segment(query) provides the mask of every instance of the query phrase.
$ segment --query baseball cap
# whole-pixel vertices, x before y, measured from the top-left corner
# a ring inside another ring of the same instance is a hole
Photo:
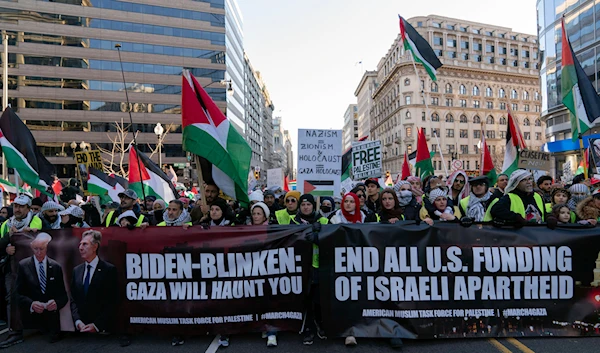
[[[19,195],[13,202],[15,204],[22,205],[26,205],[30,207],[31,207],[32,201],[32,199],[31,198],[27,196],[22,194],[23,195]]]
[[[367,186],[370,184],[374,184],[378,187],[380,187],[380,186],[379,182],[375,179],[367,179],[364,184]]]
[[[131,199],[136,200],[138,199],[138,196],[136,192],[130,189],[128,189],[118,194],[119,199],[120,198],[123,197],[127,197]]]
[[[61,216],[66,215],[71,215],[78,218],[82,219],[84,216],[84,211],[80,207],[73,205],[72,205],[63,211],[59,212],[60,217]]]

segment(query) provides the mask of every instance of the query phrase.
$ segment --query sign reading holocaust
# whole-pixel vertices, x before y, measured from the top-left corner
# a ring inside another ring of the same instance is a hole
[[[298,129],[298,136],[297,190],[302,193],[308,193],[320,196],[332,196],[340,194],[341,172],[342,130],[328,130]]]
[[[382,175],[381,150],[381,140],[358,142],[352,144],[352,173],[354,180],[366,179],[368,178],[375,177],[380,178]]]
[[[106,272],[104,276],[94,274],[87,297],[95,290],[102,299],[109,295],[103,288],[113,288],[112,297],[118,293],[120,298],[107,305],[96,303],[77,303],[80,313],[84,305],[100,305],[114,324],[106,325],[107,331],[120,328],[131,332],[144,331],[163,333],[171,329],[173,333],[205,334],[290,330],[298,331],[302,325],[305,297],[310,282],[312,245],[304,239],[303,231],[310,227],[218,227],[208,230],[196,227],[185,230],[179,227],[155,227],[132,231],[121,228],[102,228],[103,238],[99,259],[109,265],[98,270]],[[80,277],[76,265],[84,261],[76,254],[81,230],[54,232],[47,255],[60,263],[73,291],[83,279],[83,272]],[[61,325],[62,330],[72,330],[77,318],[71,310],[72,306],[61,308],[61,315],[65,318]],[[20,258],[31,258],[30,237],[24,236],[17,241]],[[93,281],[107,281],[108,267],[116,268],[115,284],[104,282],[100,285]],[[90,317],[82,320],[86,324],[101,320]],[[75,251],[63,248],[70,243]]]
[[[541,335],[548,331],[553,335],[575,335],[572,327],[577,320],[595,325],[599,322],[597,312],[600,305],[600,288],[591,286],[595,269],[594,261],[600,249],[600,244],[593,250],[586,241],[594,231],[580,230],[582,237],[566,238],[566,231],[548,232],[547,228],[524,228],[516,235],[513,230],[501,230],[485,227],[464,228],[456,225],[436,224],[434,228],[424,225],[376,225],[364,227],[344,226],[330,232],[320,243],[321,266],[330,270],[320,276],[326,326],[334,330],[330,334],[351,335],[361,337],[393,337],[399,331],[406,338],[462,337],[473,334],[482,336],[515,335]]]

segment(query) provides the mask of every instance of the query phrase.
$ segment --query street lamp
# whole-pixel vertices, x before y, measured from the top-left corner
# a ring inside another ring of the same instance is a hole
[[[227,86],[227,93],[229,96],[233,96],[234,92],[234,90],[232,84],[232,80],[230,79],[228,80],[221,80],[220,83],[225,86]]]
[[[158,139],[158,143],[159,163],[159,168],[163,169],[162,168],[162,154],[161,150],[162,144],[161,138],[163,133],[164,133],[164,129],[160,122],[155,126],[154,131],[154,133],[157,135]]]

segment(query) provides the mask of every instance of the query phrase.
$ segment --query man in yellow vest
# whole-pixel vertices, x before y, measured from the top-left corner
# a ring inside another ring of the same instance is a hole
[[[470,192],[469,196],[461,199],[459,203],[460,214],[463,216],[462,222],[464,218],[468,218],[474,222],[482,222],[489,204],[489,200],[491,196],[489,189],[489,179],[485,176],[480,176],[469,179]]]
[[[289,191],[285,196],[284,200],[286,208],[275,212],[276,223],[282,225],[289,225],[293,218],[295,218],[299,208],[298,200],[300,199],[301,194],[297,191]]]
[[[141,212],[140,204],[139,206],[138,201],[138,195],[134,190],[128,189],[118,194],[120,201],[120,207],[116,210],[108,213],[105,219],[104,226],[108,227],[113,226],[117,226],[117,220],[119,215],[124,212],[130,210],[134,212],[138,218],[135,227],[144,227],[148,225],[148,223],[145,217]]]
[[[163,215],[163,221],[157,224],[157,226],[181,226],[185,229],[192,225],[192,222],[190,214],[184,206],[183,202],[179,200],[170,201],[166,210]]]
[[[13,345],[23,342],[23,326],[20,313],[19,304],[19,295],[17,291],[17,273],[11,271],[10,257],[15,254],[16,250],[15,246],[10,244],[10,234],[21,232],[36,232],[42,229],[42,220],[31,212],[32,198],[22,194],[13,201],[13,209],[14,215],[0,226],[0,258],[5,261],[9,261],[4,265],[5,271],[3,277],[6,293],[7,302],[6,304],[9,330],[8,337],[4,341],[0,342],[0,348],[7,348]]]
[[[522,169],[518,169],[511,174],[508,184],[505,189],[505,195],[492,205],[490,214],[492,219],[519,227],[533,223],[541,223],[545,221],[545,209],[543,200],[541,196],[534,192],[534,181],[531,173]]]

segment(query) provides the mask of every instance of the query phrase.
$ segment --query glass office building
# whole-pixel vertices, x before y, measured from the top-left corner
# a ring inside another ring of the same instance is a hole
[[[226,11],[240,11],[233,0],[183,0],[175,2],[160,0],[58,0],[50,1],[0,0],[0,29],[6,30],[9,36],[9,103],[30,128],[43,152],[57,168],[59,178],[74,175],[72,142],[80,145],[83,140],[94,148],[98,146],[108,149],[122,119],[127,127],[129,120],[127,110],[131,110],[134,124],[129,131],[138,131],[137,139],[140,149],[148,151],[158,143],[153,129],[159,121],[169,132],[162,147],[162,161],[169,164],[187,162],[181,147],[181,73],[183,68],[189,69],[226,114],[230,106],[235,108],[230,117],[238,126],[243,118],[243,106],[229,104],[236,91],[243,101],[243,85],[233,80],[233,96],[227,95],[228,85],[221,82],[235,76],[227,69],[231,61],[243,60],[243,52],[238,59],[227,57],[238,53],[227,48],[229,35],[240,39],[232,43],[241,48],[241,17],[239,13],[230,14]],[[121,56],[130,105],[127,105],[118,53],[114,46],[121,43]],[[238,25],[231,26],[225,18],[240,18]]]
[[[541,54],[540,80],[542,99],[542,118],[546,123],[547,150],[555,153],[557,178],[562,174],[562,165],[569,160],[574,168],[578,166],[579,143],[572,141],[569,113],[562,103],[561,90],[561,62],[562,48],[561,19],[564,14],[566,30],[576,56],[597,92],[600,87],[600,0],[538,0],[537,5],[537,17],[539,41],[539,47]],[[591,132],[585,134],[592,136],[599,133],[600,129],[596,127]]]

